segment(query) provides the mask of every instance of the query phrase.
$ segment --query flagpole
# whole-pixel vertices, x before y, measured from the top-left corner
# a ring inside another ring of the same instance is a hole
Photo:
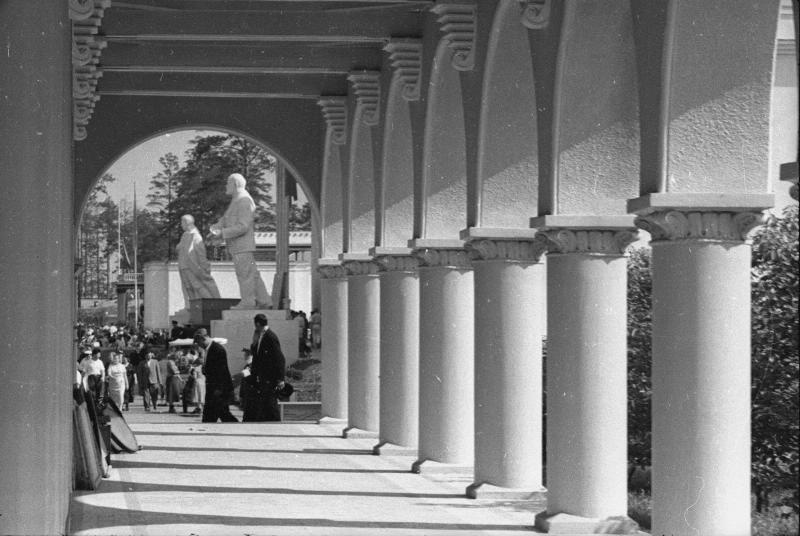
[[[118,231],[118,268],[117,272],[118,276],[118,280],[122,276],[121,261],[121,249],[122,245],[121,234],[122,201],[121,198],[118,207],[118,219],[117,223]]]
[[[135,307],[135,328],[138,332],[139,320],[139,304],[138,281],[138,240],[137,217],[137,205],[135,181],[133,184],[133,193],[134,197],[133,202],[133,239],[134,273]]]

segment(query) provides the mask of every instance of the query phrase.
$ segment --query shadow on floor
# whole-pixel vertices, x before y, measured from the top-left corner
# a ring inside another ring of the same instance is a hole
[[[373,456],[373,449],[335,449],[317,448],[287,449],[272,449],[268,448],[260,449],[246,449],[224,446],[215,447],[173,446],[154,446],[145,444],[142,448],[151,451],[197,452],[216,452],[239,453],[264,453],[307,454],[323,454],[346,455],[364,455]]]
[[[110,524],[105,520],[124,519],[127,526],[168,525],[175,524],[195,525],[255,526],[266,527],[311,527],[389,529],[428,530],[461,530],[468,534],[478,531],[497,531],[536,532],[533,526],[494,524],[444,523],[404,521],[373,521],[339,520],[320,518],[247,517],[233,516],[171,513],[122,510],[115,508],[86,505],[84,514],[99,521],[92,529],[115,526],[119,524]],[[80,526],[79,520],[73,520],[72,526]]]
[[[298,467],[279,467],[259,466],[237,465],[226,466],[216,465],[184,464],[171,462],[167,463],[115,460],[113,464],[113,468],[140,468],[190,470],[239,470],[262,471],[290,471],[305,472],[358,473],[373,474],[377,473],[398,474],[411,473],[410,468],[406,470],[398,469],[365,469]]]
[[[378,497],[428,499],[465,499],[465,494],[449,493],[422,493],[400,492],[331,490],[258,487],[253,488],[192,485],[184,485],[119,481],[110,481],[102,483],[98,490],[92,491],[91,496],[103,493],[117,493],[122,492],[131,493],[166,492],[197,493],[262,494],[302,495],[311,497],[315,495],[349,497]]]

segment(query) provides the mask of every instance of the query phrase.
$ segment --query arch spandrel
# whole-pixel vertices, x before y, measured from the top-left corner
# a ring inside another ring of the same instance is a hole
[[[535,90],[530,45],[526,29],[521,23],[519,6],[510,2],[503,2],[498,6],[486,57],[478,157],[480,226],[499,228],[528,227],[529,218],[537,214],[538,162],[536,108]]]
[[[264,146],[287,164],[303,186],[314,211],[319,211],[324,125],[316,101],[296,99],[280,102],[253,99],[247,107],[243,99],[173,98],[107,96],[97,102],[95,115],[86,139],[75,143],[75,192],[74,211],[76,219],[80,214],[84,200],[97,180],[113,162],[131,148],[156,135],[178,130],[195,129],[212,129],[243,135]]]
[[[353,129],[352,138],[349,186],[349,242],[347,251],[351,253],[364,253],[374,246],[375,229],[375,185],[372,134],[371,128],[364,125],[358,125]]]
[[[672,16],[672,48],[670,85],[667,89],[669,102],[668,147],[666,190],[670,192],[704,192],[755,193],[768,191],[770,99],[771,95],[774,43],[779,7],[778,1],[756,3],[739,0],[710,0],[701,2],[681,2],[676,4]]]
[[[413,211],[414,207],[413,176],[414,172],[413,149],[409,104],[401,94],[402,87],[398,84],[394,84],[389,92],[387,107],[383,157],[382,186],[383,204],[383,239],[381,245],[388,247],[405,247],[408,241],[413,235]]]
[[[321,209],[322,219],[322,258],[336,258],[343,250],[343,178],[340,146],[326,141],[325,161],[323,172],[322,197]]]
[[[621,214],[626,212],[625,200],[637,194],[640,161],[637,82],[632,20],[628,1],[600,2],[582,0],[566,5],[559,56],[561,73],[556,82],[558,97],[558,132],[556,155],[558,161],[556,181],[556,212],[563,214]]]
[[[427,114],[425,130],[425,144],[423,160],[423,215],[424,221],[423,238],[455,239],[466,224],[466,207],[467,203],[465,130],[462,94],[458,72],[452,66],[450,58],[452,54],[445,43],[440,43],[434,58],[427,101]]]

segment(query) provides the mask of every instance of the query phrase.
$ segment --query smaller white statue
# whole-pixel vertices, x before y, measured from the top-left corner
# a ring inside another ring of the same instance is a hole
[[[207,258],[206,249],[201,235],[195,225],[194,217],[188,214],[181,217],[181,226],[184,232],[177,247],[179,271],[185,303],[185,307],[188,311],[190,300],[201,298],[220,298],[220,294],[216,284],[210,272],[210,264]]]

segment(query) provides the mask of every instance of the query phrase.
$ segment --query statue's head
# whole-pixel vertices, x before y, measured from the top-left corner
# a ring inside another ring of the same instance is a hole
[[[229,195],[233,195],[239,191],[244,190],[246,184],[246,180],[243,175],[238,173],[234,173],[229,175],[227,183],[226,192]]]
[[[194,217],[188,214],[181,217],[181,226],[184,231],[189,231],[194,227],[195,223]]]

